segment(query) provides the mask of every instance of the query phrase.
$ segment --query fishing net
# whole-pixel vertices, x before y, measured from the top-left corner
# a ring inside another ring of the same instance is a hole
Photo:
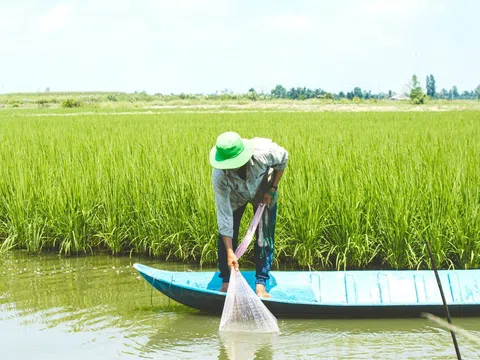
[[[279,332],[279,330],[276,319],[255,293],[240,272],[232,270],[230,276],[229,285],[223,310],[220,326],[220,331],[229,332],[251,332],[272,333]],[[262,216],[263,211],[265,207],[262,204],[257,210],[245,237],[236,252],[237,258],[241,257],[251,241]]]
[[[239,271],[231,271],[230,282],[226,297],[220,325],[220,331],[241,332],[263,332],[267,333],[274,332],[279,332],[276,318],[271,313],[251,288],[245,279]]]

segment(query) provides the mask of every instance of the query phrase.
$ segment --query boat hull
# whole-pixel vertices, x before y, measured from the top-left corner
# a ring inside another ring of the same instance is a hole
[[[384,272],[361,271],[347,272],[272,272],[267,287],[273,298],[261,300],[273,314],[280,317],[367,318],[418,317],[423,311],[444,317],[444,310],[439,293],[432,286],[430,272],[416,271],[390,271]],[[148,283],[171,299],[192,308],[211,313],[222,313],[226,293],[217,291],[221,285],[221,280],[215,272],[172,272],[159,270],[138,264],[133,265]],[[480,270],[458,270],[456,271],[443,271],[441,276],[444,289],[450,297],[449,309],[452,316],[480,316]],[[413,286],[402,285],[399,290],[415,293],[411,296],[397,297],[391,287],[397,287],[411,278]],[[255,273],[246,271],[242,273],[253,289]],[[288,285],[281,286],[283,277]],[[299,283],[292,282],[297,277]],[[310,278],[310,283],[302,281]],[[419,283],[418,278],[423,279]],[[462,285],[462,279],[466,279]],[[362,287],[361,291],[356,287]]]

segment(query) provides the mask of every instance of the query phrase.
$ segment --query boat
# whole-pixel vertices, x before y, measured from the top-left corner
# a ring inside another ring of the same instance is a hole
[[[261,300],[275,316],[286,317],[343,317],[362,318],[419,317],[421,313],[429,313],[439,316],[444,316],[444,308],[434,272],[426,270],[365,270],[363,271],[271,271],[266,287],[272,298]],[[148,283],[171,299],[187,306],[209,313],[222,313],[226,293],[218,291],[222,284],[217,272],[178,272],[161,270],[135,263],[134,267]],[[449,309],[452,316],[480,316],[480,269],[473,270],[442,270],[438,271]],[[255,271],[240,271],[253,289],[255,285]]]

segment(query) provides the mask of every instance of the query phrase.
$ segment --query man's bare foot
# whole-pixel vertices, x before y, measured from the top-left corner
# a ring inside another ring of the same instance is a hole
[[[223,292],[227,292],[229,284],[230,283],[222,283],[222,286],[220,290],[218,291]]]
[[[266,290],[265,286],[260,284],[256,284],[256,292],[257,296],[264,298],[271,298],[271,296]]]

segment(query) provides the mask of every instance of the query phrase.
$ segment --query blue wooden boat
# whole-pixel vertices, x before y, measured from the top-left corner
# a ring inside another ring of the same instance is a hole
[[[386,317],[418,317],[423,311],[441,316],[445,315],[440,294],[433,271],[371,271],[272,271],[267,286],[271,299],[261,299],[275,316],[322,317],[350,317],[363,318]],[[174,272],[160,270],[136,263],[133,267],[155,288],[170,298],[187,306],[207,312],[218,313],[222,311],[226,294],[218,291],[221,286],[221,280],[216,272]],[[450,311],[453,316],[480,316],[480,269],[478,270],[442,270],[439,274]],[[241,271],[253,290],[255,280],[255,273],[251,271]]]

